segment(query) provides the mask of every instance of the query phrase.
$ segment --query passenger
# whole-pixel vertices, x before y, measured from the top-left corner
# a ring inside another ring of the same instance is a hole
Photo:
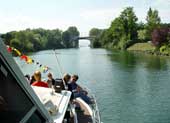
[[[34,75],[32,75],[30,80],[30,84],[31,84],[36,81],[34,77]]]
[[[77,90],[77,86],[78,86],[76,82],[78,79],[78,75],[72,75],[71,80],[68,84],[68,90],[72,92],[78,91]]]
[[[25,77],[29,84],[30,84],[30,75],[28,74],[26,74]]]
[[[92,103],[90,99],[87,95],[87,92],[80,87],[76,82],[78,79],[79,78],[78,75],[74,75],[71,77],[71,81],[68,86],[68,90],[70,90],[73,94],[73,98],[75,98],[79,97],[83,99],[86,103],[91,104]]]
[[[68,90],[68,83],[70,80],[71,76],[68,74],[64,74],[63,78],[61,79],[62,78],[58,79],[55,79],[54,90],[55,88],[56,92],[60,92],[62,90]]]
[[[53,87],[51,86],[55,84],[55,81],[52,75],[52,73],[48,73],[47,77],[48,76],[47,84],[48,82],[48,87],[51,88]]]
[[[67,91],[68,89],[68,84],[70,80],[71,76],[70,75],[66,73],[65,75],[64,73],[63,80],[64,81]],[[64,87],[64,84],[63,85]]]
[[[45,82],[41,81],[41,72],[40,71],[36,71],[34,74],[34,77],[36,81],[32,83],[32,86],[37,86],[44,87],[48,88],[48,84]]]

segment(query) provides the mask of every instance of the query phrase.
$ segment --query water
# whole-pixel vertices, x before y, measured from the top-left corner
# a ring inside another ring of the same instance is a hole
[[[162,57],[151,56],[142,54],[137,54],[125,52],[117,51],[108,51],[104,49],[99,49],[81,48],[79,49],[57,50],[57,56],[64,72],[68,71],[67,72],[71,74],[78,74],[80,78],[78,83],[82,84],[88,87],[96,96],[99,107],[101,113],[102,121],[105,123],[169,123],[170,121],[170,58]],[[49,50],[47,51],[43,51],[30,55],[33,59],[38,61],[42,64],[52,68],[50,71],[54,74],[55,77],[59,77],[59,72],[58,67],[55,56],[53,51]],[[16,59],[25,75],[27,73],[32,74],[35,69],[40,68],[35,65],[26,65],[18,59]],[[42,75],[45,79],[46,74]]]

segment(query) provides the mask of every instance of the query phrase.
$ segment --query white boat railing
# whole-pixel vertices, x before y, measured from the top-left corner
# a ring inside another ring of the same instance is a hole
[[[92,107],[91,105],[93,112],[93,123],[101,123],[100,116],[100,114],[97,103],[94,95],[92,95],[92,99],[93,97],[94,104],[92,104]]]
[[[94,103],[90,104],[91,109],[92,107],[92,112],[93,114],[92,113],[93,117],[93,123],[101,123],[101,118],[99,117],[101,117],[99,109],[97,103],[95,95],[91,93],[90,89],[86,88],[88,87],[83,86],[83,89],[87,91],[88,93],[88,97],[90,97],[93,102]]]

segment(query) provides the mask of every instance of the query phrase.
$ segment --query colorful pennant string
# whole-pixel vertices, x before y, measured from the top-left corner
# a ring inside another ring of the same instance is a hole
[[[44,72],[42,73],[47,73],[50,68],[48,66],[40,64],[41,63],[37,62],[28,56],[24,54],[23,54],[17,49],[13,47],[11,47],[8,45],[6,45],[7,49],[8,52],[11,53],[16,52],[14,53],[18,55],[16,56],[19,56],[21,60],[23,60],[28,64],[36,63],[34,64],[39,65],[39,71]]]

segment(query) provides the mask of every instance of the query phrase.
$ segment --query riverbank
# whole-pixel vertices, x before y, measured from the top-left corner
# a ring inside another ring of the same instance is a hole
[[[142,53],[154,55],[159,56],[170,56],[170,53],[166,51],[165,52],[166,48],[162,47],[163,48],[158,49],[151,43],[137,43],[133,45],[128,48],[127,47],[127,51],[142,52]]]

